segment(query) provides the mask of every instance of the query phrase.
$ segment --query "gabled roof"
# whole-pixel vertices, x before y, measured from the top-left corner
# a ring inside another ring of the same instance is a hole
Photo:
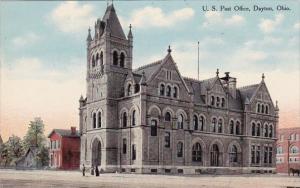
[[[160,65],[162,62],[162,60],[158,60],[158,61],[148,64],[138,68],[133,71],[134,73],[134,75],[142,75],[144,71],[146,79],[149,79],[152,75],[153,74],[159,69]]]
[[[121,38],[126,40],[126,37],[124,33],[121,25],[118,18],[115,10],[113,4],[112,4],[108,6],[104,15],[102,19],[106,24],[106,26],[108,30],[111,34],[113,36]]]
[[[77,130],[75,135],[71,134],[71,130],[63,129],[53,129],[48,136],[48,139],[54,132],[56,133],[63,137],[80,137],[79,130],[78,132]]]
[[[252,98],[256,92],[256,91],[260,85],[261,84],[254,84],[252,85],[245,86],[238,88],[238,89],[240,93],[241,97],[243,103],[245,103],[246,99],[249,98],[247,99],[251,101]]]

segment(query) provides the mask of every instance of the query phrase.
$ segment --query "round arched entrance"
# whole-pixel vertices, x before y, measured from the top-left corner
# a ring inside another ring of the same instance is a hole
[[[92,148],[92,165],[95,166],[100,166],[101,164],[101,143],[97,138],[93,141]]]
[[[211,166],[220,166],[220,161],[221,163],[220,156],[220,152],[219,148],[217,144],[213,144],[211,152]]]

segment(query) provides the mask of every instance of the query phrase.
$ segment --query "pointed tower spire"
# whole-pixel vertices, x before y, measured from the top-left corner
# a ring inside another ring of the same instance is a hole
[[[172,51],[170,47],[170,46],[169,44],[167,52],[170,54]]]
[[[216,76],[219,77],[219,69],[217,67]]]
[[[89,26],[88,32],[87,41],[88,43],[92,41],[91,32],[91,30]]]
[[[127,37],[129,37],[127,38],[132,40],[133,37],[132,32],[132,25],[130,23],[129,28],[129,32]]]
[[[263,72],[262,75],[262,82],[264,82],[265,76]]]

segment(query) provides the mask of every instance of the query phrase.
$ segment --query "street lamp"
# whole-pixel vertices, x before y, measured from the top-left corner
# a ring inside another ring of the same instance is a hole
[[[287,162],[288,170],[288,174],[290,177],[290,170],[289,166],[290,166],[289,162],[290,158],[289,160],[290,147],[290,143],[291,139],[290,137],[287,139],[288,143],[287,141],[288,147],[287,146],[288,150],[287,153],[288,151],[287,160],[288,164]]]

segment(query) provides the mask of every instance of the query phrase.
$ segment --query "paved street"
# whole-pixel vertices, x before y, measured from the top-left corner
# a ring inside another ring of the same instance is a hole
[[[27,188],[28,187],[40,187],[45,188],[54,187],[58,188],[59,187],[85,188],[89,187],[112,188],[164,188],[166,187],[179,188],[183,187],[188,188],[192,187],[211,188],[273,188],[300,187],[300,177],[289,177],[285,175],[256,175],[252,176],[248,175],[232,176],[210,176],[206,175],[198,176],[181,176],[151,175],[129,174],[103,174],[99,177],[92,176],[82,177],[80,171],[26,171],[4,170],[0,170],[0,188],[13,187]]]

